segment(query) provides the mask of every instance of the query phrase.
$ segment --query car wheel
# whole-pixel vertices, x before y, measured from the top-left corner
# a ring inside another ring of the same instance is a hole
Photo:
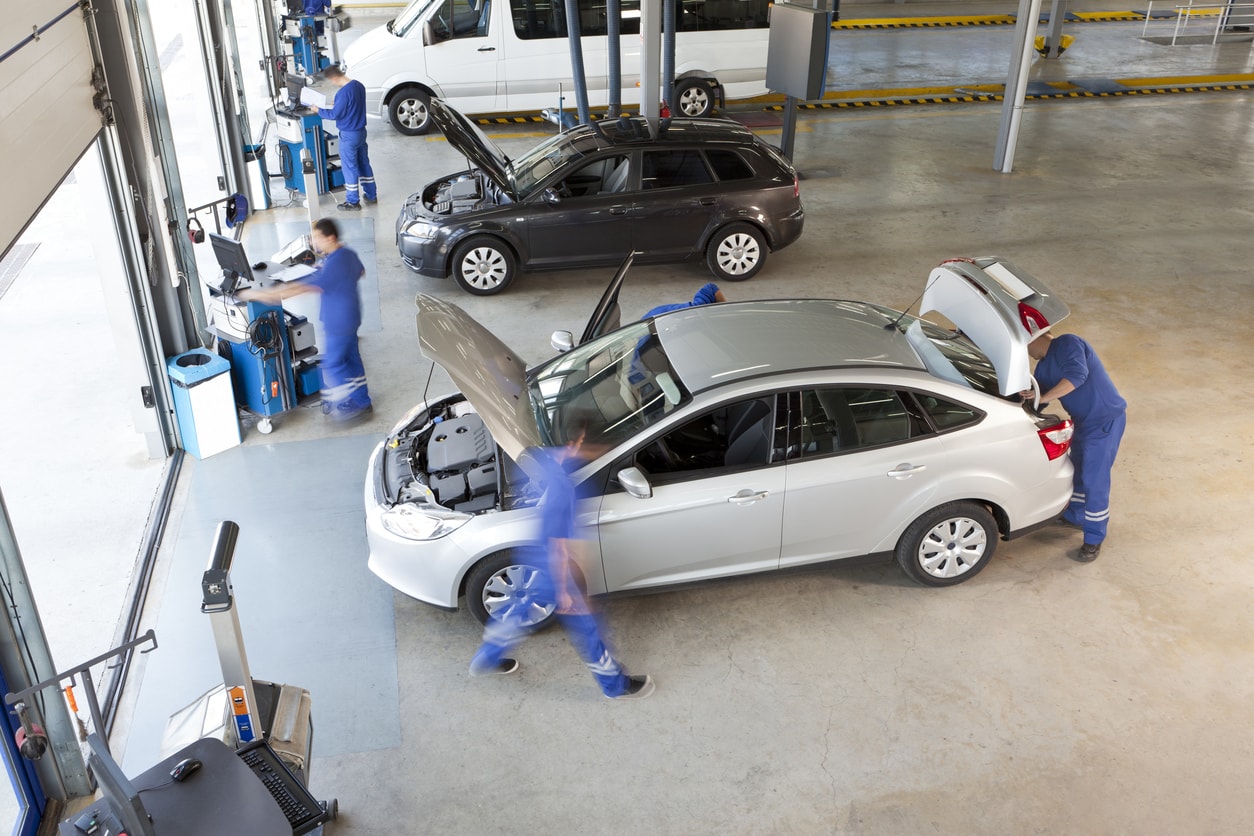
[[[995,552],[999,536],[998,528],[991,514],[981,506],[971,502],[954,502],[937,507],[915,520],[904,532],[896,548],[896,558],[908,576],[924,585],[938,587],[955,585],[971,578],[985,567]]]
[[[732,281],[743,281],[752,278],[763,266],[767,253],[766,242],[761,232],[753,225],[746,223],[734,223],[726,226],[716,232],[707,248],[707,265],[717,278]]]
[[[425,134],[431,129],[432,121],[429,108],[430,98],[426,92],[416,87],[407,87],[395,94],[388,106],[389,119],[394,128],[401,133],[410,136]]]
[[[702,117],[709,116],[714,108],[714,98],[712,89],[703,79],[697,78],[680,79],[676,84],[674,90],[674,112],[675,116],[692,117]]]
[[[536,591],[541,585],[548,589],[549,585],[536,568],[520,562],[515,552],[503,552],[488,557],[476,564],[467,576],[466,593],[469,610],[481,624],[486,624],[490,618],[516,617],[524,627],[538,629],[549,625],[554,618],[555,604],[537,597]]]
[[[502,292],[512,281],[516,272],[515,258],[511,250],[501,240],[487,236],[474,236],[458,246],[453,257],[453,275],[458,284],[469,293],[477,295],[491,295]]]

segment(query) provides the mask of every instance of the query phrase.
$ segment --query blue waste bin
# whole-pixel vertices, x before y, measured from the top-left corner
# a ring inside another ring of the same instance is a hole
[[[176,418],[184,449],[200,460],[240,444],[241,440],[238,417],[230,377],[230,365],[227,360],[206,349],[195,349],[169,358],[167,366]]]

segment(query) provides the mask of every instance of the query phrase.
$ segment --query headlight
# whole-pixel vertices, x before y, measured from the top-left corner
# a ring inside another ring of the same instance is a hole
[[[433,540],[446,536],[459,528],[471,519],[472,515],[434,508],[422,508],[413,504],[399,504],[385,511],[382,515],[382,524],[387,531],[400,537],[413,540]]]
[[[414,220],[405,225],[402,229],[402,233],[411,237],[429,240],[435,237],[440,227],[423,220]]]

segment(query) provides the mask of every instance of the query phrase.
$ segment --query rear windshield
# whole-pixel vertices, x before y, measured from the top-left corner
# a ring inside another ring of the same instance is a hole
[[[919,354],[929,372],[938,377],[995,396],[1000,396],[995,368],[988,357],[965,336],[958,332],[945,330],[934,324],[911,316],[905,316],[901,323],[909,340]]]

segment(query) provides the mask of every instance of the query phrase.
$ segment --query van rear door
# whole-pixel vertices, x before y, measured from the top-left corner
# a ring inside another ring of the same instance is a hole
[[[950,320],[990,359],[996,371],[1000,395],[1010,395],[1032,388],[1028,344],[1037,336],[1070,315],[1069,307],[1038,278],[1000,257],[950,259],[932,270],[920,304],[920,317],[934,310]]]

